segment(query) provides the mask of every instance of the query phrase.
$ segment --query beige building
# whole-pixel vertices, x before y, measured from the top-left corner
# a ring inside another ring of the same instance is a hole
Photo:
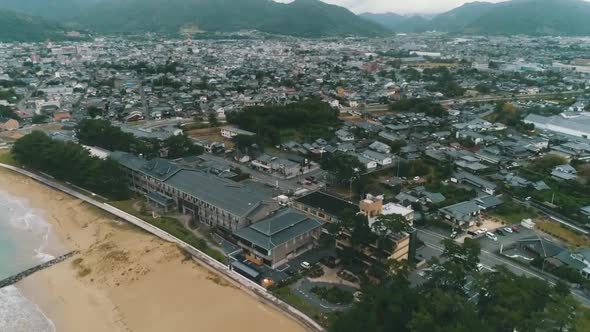
[[[361,247],[356,248],[358,254],[358,258],[364,265],[369,266],[379,261],[387,261],[391,260],[402,261],[406,261],[410,259],[411,245],[411,234],[404,232],[396,234],[389,234],[387,237],[389,241],[388,245],[383,245],[379,246],[377,241]],[[336,243],[337,250],[343,250],[352,246],[350,231],[344,230],[337,236]]]

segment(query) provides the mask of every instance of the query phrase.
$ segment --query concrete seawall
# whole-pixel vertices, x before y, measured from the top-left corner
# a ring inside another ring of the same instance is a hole
[[[13,171],[37,181],[43,184],[72,196],[109,213],[138,227],[166,241],[176,243],[192,255],[194,260],[202,264],[208,268],[224,275],[240,285],[245,289],[268,303],[273,305],[299,322],[304,326],[311,331],[324,331],[324,328],[312,319],[302,312],[276,297],[270,293],[264,288],[239,274],[229,269],[229,267],[223,264],[199,250],[168,233],[126,212],[105,203],[100,202],[77,191],[63,185],[53,180],[20,168],[0,163],[0,167]]]
[[[50,267],[66,260],[79,252],[74,251],[56,258],[47,262],[43,263],[10,277],[0,280],[0,288],[6,287],[17,283],[23,279],[37,272]]]

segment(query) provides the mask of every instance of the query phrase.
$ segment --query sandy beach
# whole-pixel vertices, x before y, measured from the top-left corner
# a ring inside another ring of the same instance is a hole
[[[48,188],[29,179],[5,170],[0,170],[0,188],[15,196],[27,198],[31,206],[44,211],[47,221],[52,224],[54,233],[68,249],[81,251],[78,255],[62,263],[40,272],[24,280],[17,285],[28,298],[38,305],[55,324],[58,332],[101,331],[220,331],[295,332],[306,331],[301,325],[279,311],[238,288],[224,278],[191,261],[186,261],[183,254],[173,245],[123,223],[118,223],[109,215],[61,193]]]

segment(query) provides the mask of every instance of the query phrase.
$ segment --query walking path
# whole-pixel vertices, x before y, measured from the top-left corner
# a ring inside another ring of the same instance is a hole
[[[11,170],[35,180],[43,184],[72,196],[139,227],[164,240],[175,243],[192,255],[194,260],[215,271],[228,277],[240,285],[244,289],[254,294],[260,298],[274,305],[278,308],[298,321],[312,331],[324,331],[323,327],[302,312],[271,294],[266,289],[233,271],[227,266],[223,264],[188,244],[166,232],[130,214],[108,204],[100,202],[53,180],[20,168],[0,163],[0,167]]]

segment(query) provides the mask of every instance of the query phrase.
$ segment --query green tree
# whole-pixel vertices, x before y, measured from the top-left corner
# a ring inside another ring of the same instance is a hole
[[[483,83],[479,83],[475,88],[477,92],[484,94],[489,94],[491,91],[491,87],[488,85]]]
[[[103,112],[103,110],[95,106],[89,106],[87,110],[88,116],[91,118],[95,118],[99,116],[102,116]]]
[[[45,123],[47,122],[49,118],[47,115],[41,114],[35,114],[31,120],[33,124],[40,124]]]
[[[203,148],[199,146],[194,144],[192,140],[186,135],[176,135],[170,137],[164,141],[164,147],[168,152],[167,157],[170,159],[174,159],[186,157],[199,155],[204,152]]]
[[[60,180],[70,182],[78,186],[115,200],[127,199],[130,194],[127,184],[127,179],[124,172],[114,160],[104,160],[90,156],[89,152],[81,146],[72,142],[65,142],[54,140],[42,132],[35,131],[17,140],[12,149],[12,154],[17,161],[26,166],[46,173]]]
[[[11,108],[6,106],[0,105],[0,118],[6,118],[13,119],[19,121],[21,121],[21,119],[19,115],[12,109]]]
[[[337,153],[325,159],[322,163],[322,168],[330,173],[335,178],[338,183],[346,183],[352,181],[356,177],[365,172],[366,172],[366,167],[354,156],[349,155],[347,154]]]
[[[217,117],[216,113],[212,112],[208,114],[208,120],[210,127],[217,127],[221,124],[220,123]]]

